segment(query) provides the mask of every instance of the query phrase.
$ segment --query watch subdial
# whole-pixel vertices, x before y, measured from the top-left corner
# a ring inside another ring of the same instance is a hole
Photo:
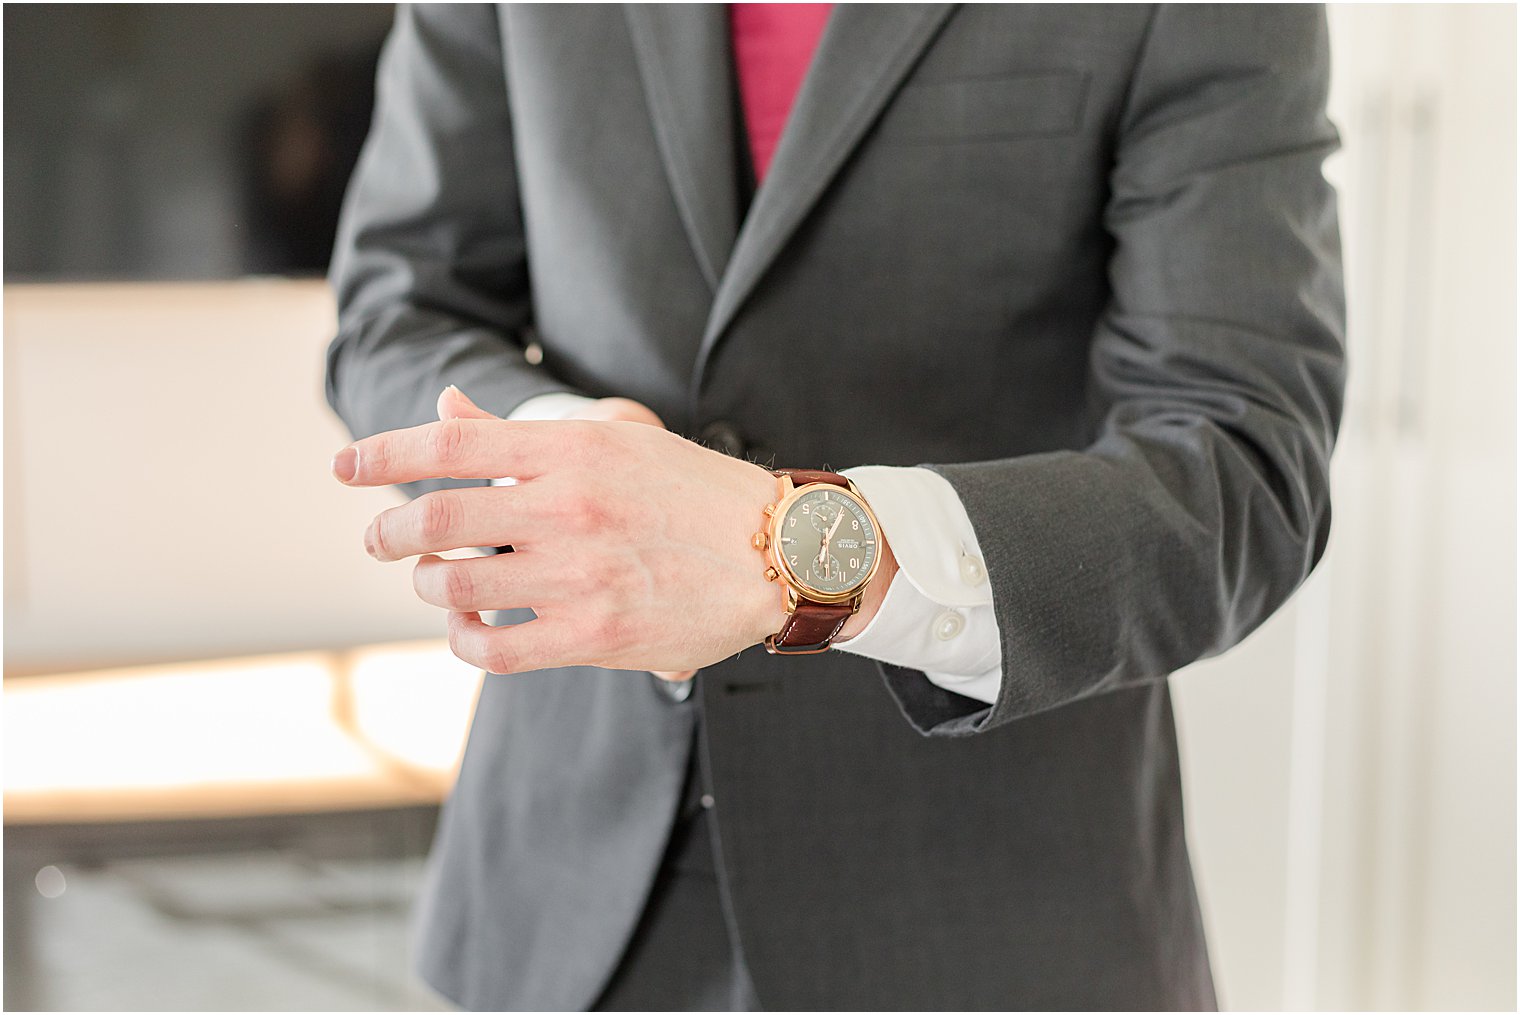
[[[843,575],[840,562],[836,556],[829,555],[822,564],[815,558],[812,562],[811,568],[812,576],[815,581],[830,582],[837,582]]]
[[[820,503],[815,506],[810,516],[813,527],[820,533],[828,533],[838,517],[842,509],[839,505],[827,503]]]

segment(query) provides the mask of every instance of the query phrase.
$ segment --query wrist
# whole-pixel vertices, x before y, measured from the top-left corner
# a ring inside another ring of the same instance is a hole
[[[778,485],[776,475],[759,465],[753,465],[756,477],[750,502],[746,507],[750,539],[747,546],[745,577],[751,607],[747,614],[746,632],[751,645],[761,643],[781,628],[787,618],[785,586],[766,577],[770,561],[764,547],[755,542],[755,533],[768,533],[770,518],[767,509],[778,501]]]

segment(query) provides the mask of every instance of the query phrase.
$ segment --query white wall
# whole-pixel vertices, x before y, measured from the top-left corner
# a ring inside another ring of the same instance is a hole
[[[402,499],[397,492],[344,489],[327,473],[330,455],[350,440],[322,395],[323,350],[334,329],[331,300],[323,284],[252,280],[227,284],[128,286],[7,286],[5,292],[5,662],[7,674],[109,664],[341,646],[444,634],[440,612],[415,600],[407,564],[377,564],[363,552],[361,535],[370,517]]]
[[[1334,523],[1327,559],[1290,606],[1237,651],[1175,677],[1187,765],[1190,829],[1224,1004],[1237,1008],[1515,1008],[1515,270],[1515,14],[1514,7],[1346,5],[1330,10],[1336,69],[1331,107],[1346,145],[1327,170],[1341,192],[1348,281],[1351,376],[1346,417],[1333,471]]]

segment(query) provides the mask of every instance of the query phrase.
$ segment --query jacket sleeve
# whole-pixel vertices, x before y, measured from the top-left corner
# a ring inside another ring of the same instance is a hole
[[[1324,551],[1330,520],[1327,465],[1339,423],[1344,389],[1344,304],[1335,195],[1321,173],[1322,160],[1338,146],[1338,134],[1325,116],[1329,46],[1323,9],[1297,5],[1160,6],[1147,33],[1118,126],[1104,223],[1115,244],[1109,265],[1111,296],[1092,337],[1089,368],[1096,436],[1086,449],[972,463],[931,464],[959,493],[981,542],[1001,636],[1003,680],[991,707],[937,688],[910,669],[882,666],[889,687],[915,729],[930,735],[968,735],[1070,702],[1147,681],[1233,646],[1264,621],[1303,581]]]
[[[530,396],[571,389],[523,358],[532,312],[499,21],[492,5],[400,5],[378,67],[375,117],[344,202],[330,277],[338,304],[338,331],[325,359],[327,400],[356,438],[435,421],[437,396],[448,383],[456,384],[481,406],[504,417]],[[485,485],[485,480],[431,480],[402,487],[411,497],[443,487]]]

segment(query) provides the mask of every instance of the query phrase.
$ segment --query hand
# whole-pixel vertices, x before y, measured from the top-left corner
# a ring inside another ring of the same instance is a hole
[[[595,400],[571,417],[575,419],[643,423],[664,429],[664,423],[652,409],[635,400],[618,397],[607,397]],[[438,411],[440,420],[469,418],[492,419],[499,418],[478,407],[455,386],[451,385],[439,396]],[[677,671],[651,671],[658,677],[675,683],[695,677],[696,669]]]
[[[623,420],[512,422],[491,417],[455,390],[440,397],[440,422],[358,440],[334,459],[333,473],[350,486],[381,486],[439,477],[471,478],[518,477],[517,486],[436,491],[378,515],[365,533],[366,548],[380,561],[419,555],[413,582],[421,599],[449,610],[449,638],[454,654],[491,672],[507,673],[578,664],[661,671],[682,677],[762,640],[785,620],[778,588],[763,579],[765,560],[749,542],[764,520],[761,508],[776,497],[775,478],[759,466],[722,455],[653,426]],[[484,624],[480,611],[531,606],[539,618],[526,624],[497,628]],[[515,553],[455,560],[434,556],[438,551],[511,543]],[[643,406],[630,402],[598,410],[633,415]],[[706,520],[698,529],[681,523],[689,516]]]

